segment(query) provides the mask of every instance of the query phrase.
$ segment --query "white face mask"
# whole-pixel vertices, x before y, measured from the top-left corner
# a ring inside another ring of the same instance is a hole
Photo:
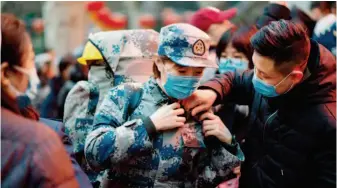
[[[27,90],[26,89],[25,93],[32,101],[36,97],[38,93],[38,89],[40,82],[40,80],[37,74],[36,68],[34,68],[28,69],[17,66],[14,66],[15,69],[20,72],[27,75],[29,78],[29,84]]]
[[[91,66],[88,75],[88,81],[98,84],[100,91],[106,91],[112,88],[113,86],[113,82],[114,80],[113,75],[107,75],[106,67],[104,66]]]

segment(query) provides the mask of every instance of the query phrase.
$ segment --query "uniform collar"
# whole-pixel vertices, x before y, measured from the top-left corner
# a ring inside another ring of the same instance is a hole
[[[160,106],[163,104],[168,103],[170,104],[177,101],[176,99],[173,99],[167,96],[162,89],[158,84],[155,78],[151,77],[150,78],[148,82],[146,82],[145,87],[148,91],[150,95],[151,95],[156,106]]]

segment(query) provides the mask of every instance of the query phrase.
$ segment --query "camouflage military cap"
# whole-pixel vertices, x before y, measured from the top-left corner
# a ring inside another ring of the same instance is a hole
[[[199,29],[189,24],[179,23],[177,24],[173,24],[162,28],[159,35],[159,40],[158,55],[167,57],[176,63],[183,66],[196,67],[211,67],[216,68],[218,67],[215,58],[209,55],[210,37],[206,33]]]

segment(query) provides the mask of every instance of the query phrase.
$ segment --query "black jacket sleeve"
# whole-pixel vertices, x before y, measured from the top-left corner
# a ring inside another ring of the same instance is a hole
[[[269,24],[269,22],[273,21],[277,21],[281,19],[290,20],[291,18],[291,13],[289,9],[285,6],[273,3],[271,3],[266,7],[265,8],[263,13],[257,20],[256,25],[258,29],[262,28],[264,26]]]
[[[253,70],[248,70],[241,74],[237,72],[229,72],[222,75],[218,75],[213,79],[203,85],[198,89],[211,89],[217,93],[217,98],[214,105],[219,104],[225,104],[230,102],[242,105],[251,105],[253,100],[254,90],[252,82],[253,74],[254,74]]]
[[[322,187],[329,188],[336,187],[336,126],[336,119],[330,118],[328,125],[324,126],[325,130],[323,134],[319,134],[319,135],[316,141],[317,147],[314,151],[313,158],[313,163],[314,183],[313,187]]]

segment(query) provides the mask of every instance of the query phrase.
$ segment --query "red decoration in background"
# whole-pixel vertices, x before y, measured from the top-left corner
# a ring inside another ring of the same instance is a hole
[[[122,14],[118,13],[112,13],[110,21],[112,26],[115,26],[115,29],[123,29],[127,28],[128,21],[126,16]]]
[[[156,20],[154,16],[150,14],[143,14],[145,15],[141,15],[139,18],[139,24],[140,28],[147,29],[151,29],[155,28],[156,24]]]
[[[110,19],[109,17],[111,13],[109,10],[110,9],[104,8],[102,8],[102,9],[96,12],[96,16],[99,22],[100,20],[102,25],[103,24],[104,26],[108,26],[109,19]]]
[[[103,30],[114,30],[125,29],[127,26],[127,19],[125,15],[113,13],[110,10],[110,9],[105,6],[104,2],[88,2],[86,8],[88,12],[90,17],[94,22],[96,24]]]
[[[87,8],[87,11],[91,12],[95,12],[100,10],[101,9],[105,7],[105,6],[104,2],[96,1],[98,2],[93,2],[87,3],[86,10]]]

